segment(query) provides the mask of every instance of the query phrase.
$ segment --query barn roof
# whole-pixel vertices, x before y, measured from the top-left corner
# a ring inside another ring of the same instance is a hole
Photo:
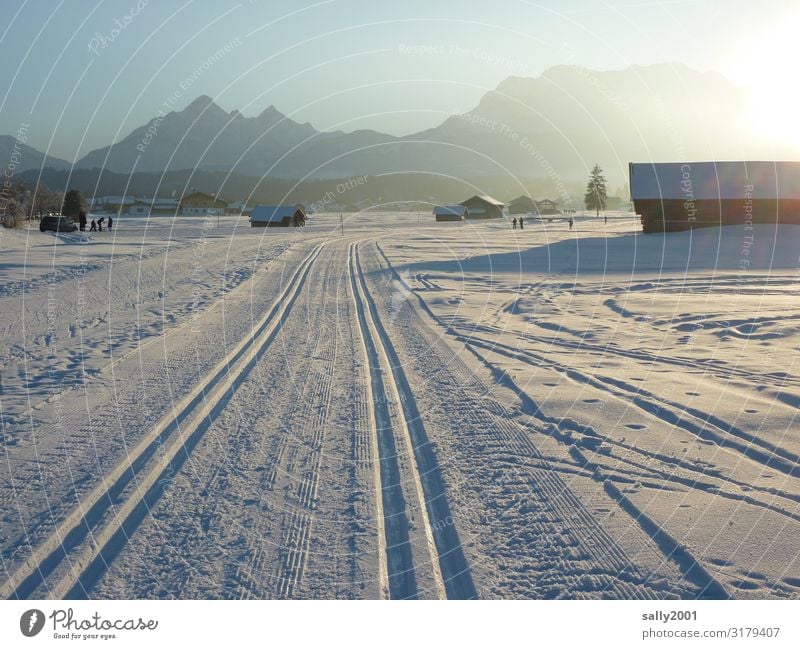
[[[478,199],[482,201],[496,206],[501,208],[505,206],[505,203],[485,194],[479,194],[473,196],[466,200],[461,203],[461,206],[475,199]]]
[[[526,195],[522,195],[509,201],[509,205],[518,204],[518,203],[531,204],[536,203],[530,196]]]
[[[252,211],[250,221],[267,222],[280,221],[287,217],[291,218],[298,210],[305,215],[304,211],[301,207],[294,205],[258,205]]]
[[[676,199],[688,201],[750,198],[757,199],[800,199],[800,162],[766,161],[726,161],[722,162],[630,163],[630,186],[632,199]]]
[[[434,215],[449,215],[462,216],[466,213],[467,209],[464,205],[450,205],[436,206],[433,211]]]

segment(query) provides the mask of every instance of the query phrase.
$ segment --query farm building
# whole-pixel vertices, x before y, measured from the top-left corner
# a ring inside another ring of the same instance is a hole
[[[134,196],[104,196],[91,199],[89,204],[92,209],[97,209],[105,211],[111,211],[121,213],[125,213],[136,200]]]
[[[135,202],[128,206],[127,214],[134,215],[175,215],[179,208],[179,202],[175,199],[149,198],[138,198]]]
[[[444,205],[434,207],[433,213],[437,222],[459,221],[463,221],[468,214],[468,211],[466,207],[462,205]]]
[[[504,203],[484,194],[480,194],[472,197],[460,203],[467,211],[464,218],[471,219],[482,219],[501,218],[503,214]]]
[[[251,227],[292,227],[304,226],[306,221],[307,216],[302,206],[296,205],[257,205],[253,210],[250,219]]]
[[[226,214],[231,215],[236,215],[249,214],[252,210],[252,208],[248,206],[246,201],[236,201],[234,202],[229,202],[226,207]]]
[[[508,203],[509,213],[513,215],[520,214],[536,213],[537,209],[535,201],[530,197],[526,195],[521,195]]]
[[[783,223],[800,224],[800,162],[739,161],[735,162],[631,163],[629,167],[631,194],[635,212],[640,216],[645,233],[689,230],[698,227],[761,223]]]
[[[557,202],[549,199],[544,199],[537,202],[536,205],[537,210],[540,215],[551,215],[560,213]]]
[[[196,192],[182,198],[180,202],[180,215],[224,215],[227,203],[217,198],[213,195],[200,192]]]

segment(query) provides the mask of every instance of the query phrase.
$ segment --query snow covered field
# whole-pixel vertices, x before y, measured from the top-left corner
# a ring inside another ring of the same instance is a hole
[[[800,228],[759,226],[642,236],[632,214],[611,214],[608,223],[579,215],[572,232],[564,221],[527,223],[522,232],[501,221],[435,225],[430,215],[370,213],[347,216],[342,234],[338,215],[312,215],[309,226],[296,231],[251,229],[245,218],[121,218],[113,230],[86,237],[0,230],[0,348],[3,467],[0,477],[0,594],[4,597],[211,598],[797,598],[800,594],[800,372],[794,365],[800,338]]]

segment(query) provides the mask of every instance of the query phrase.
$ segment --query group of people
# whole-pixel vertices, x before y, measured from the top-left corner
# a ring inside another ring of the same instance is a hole
[[[102,231],[105,217],[100,217],[98,220],[92,219],[90,223],[89,231]],[[86,231],[87,219],[86,212],[82,211],[79,214],[79,231]],[[109,215],[107,227],[109,231],[113,229],[113,218]]]
[[[522,216],[518,217],[520,218],[515,217],[513,218],[512,223],[512,229],[516,229],[518,223],[520,229],[524,229],[524,220]]]

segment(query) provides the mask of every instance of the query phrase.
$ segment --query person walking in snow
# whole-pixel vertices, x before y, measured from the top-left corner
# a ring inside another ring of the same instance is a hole
[[[90,231],[97,231],[97,225],[95,220],[93,218],[91,221],[90,227]]]
[[[519,218],[519,224],[520,230],[524,229],[523,221],[523,217],[521,215]]]
[[[102,231],[102,226],[103,222],[105,219],[105,217],[100,217],[97,221],[98,230],[101,231]]]
[[[512,229],[515,230],[517,225],[517,219],[515,216],[512,221]]]
[[[85,231],[86,229],[86,225],[87,221],[86,212],[84,211],[80,211],[79,214],[79,230],[81,231]]]
[[[573,228],[574,223],[572,218],[570,218],[569,221],[569,229],[572,230]]]
[[[110,215],[108,221],[108,230],[111,231],[113,226],[113,219]]]

